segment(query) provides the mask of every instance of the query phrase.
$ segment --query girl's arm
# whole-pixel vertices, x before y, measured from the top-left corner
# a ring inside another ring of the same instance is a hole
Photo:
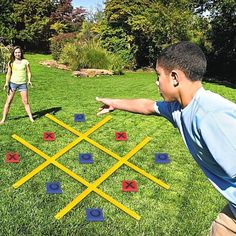
[[[6,75],[6,81],[4,87],[4,89],[7,89],[11,78],[12,70],[11,65],[10,67],[10,63],[9,61]]]
[[[30,66],[28,63],[26,66],[26,70],[28,81],[28,85],[32,85],[31,79],[32,77]]]

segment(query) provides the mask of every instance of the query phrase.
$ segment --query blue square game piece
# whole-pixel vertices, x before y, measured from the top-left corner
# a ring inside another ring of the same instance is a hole
[[[93,163],[93,158],[91,153],[81,153],[83,154],[79,154],[79,160],[81,164],[88,164]]]
[[[94,221],[92,222],[99,221],[104,221],[104,217],[102,209],[96,208],[91,209],[87,208],[86,210],[87,220],[90,221]]]
[[[85,122],[85,115],[83,114],[75,114],[74,117],[74,121],[77,122]]]
[[[161,163],[165,164],[166,163],[170,163],[170,161],[169,157],[167,153],[156,153],[155,156],[155,160],[157,163]]]
[[[61,185],[60,182],[48,182],[47,181],[46,186],[47,193],[52,194],[58,194],[62,193]]]

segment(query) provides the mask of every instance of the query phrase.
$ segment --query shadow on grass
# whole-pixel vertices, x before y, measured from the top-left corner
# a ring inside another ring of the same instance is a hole
[[[32,115],[34,119],[35,120],[41,118],[41,117],[46,115],[48,113],[52,114],[53,115],[54,115],[62,109],[61,107],[53,107],[55,108],[44,109],[46,110],[37,111],[33,113],[32,114]],[[19,116],[14,118],[10,118],[10,120],[16,120],[28,117],[28,115],[23,115],[25,116]]]
[[[220,80],[220,78],[205,77],[203,81],[206,82],[215,84],[219,85],[223,85],[227,87],[235,89],[236,87],[236,86],[235,82],[230,82],[226,80]]]

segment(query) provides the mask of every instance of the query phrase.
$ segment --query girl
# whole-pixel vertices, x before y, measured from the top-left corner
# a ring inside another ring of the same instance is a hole
[[[8,68],[6,76],[6,82],[3,89],[7,89],[8,93],[7,94],[7,99],[5,105],[4,105],[2,121],[1,119],[0,124],[4,124],[5,121],[15,94],[17,90],[20,92],[23,104],[31,122],[34,122],[28,101],[28,99],[27,84],[28,82],[28,85],[32,85],[31,80],[31,72],[30,68],[29,63],[24,57],[22,49],[18,46],[14,47],[14,48],[10,58],[10,60],[8,64]]]

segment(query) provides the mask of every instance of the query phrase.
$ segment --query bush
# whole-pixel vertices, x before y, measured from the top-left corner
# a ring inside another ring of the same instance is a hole
[[[124,67],[122,59],[118,55],[112,54],[107,51],[100,46],[99,45],[99,44],[92,41],[88,41],[90,42],[82,43],[67,43],[62,50],[62,52],[60,58],[60,62],[69,65],[71,69],[76,70],[78,70],[82,68],[87,68],[106,69],[111,70],[115,73],[117,74],[121,74]]]
[[[83,53],[86,59],[86,67],[89,68],[104,69],[108,69],[109,67],[109,57],[107,51],[99,46],[97,43],[89,42],[91,43],[86,43],[83,48]]]
[[[109,56],[111,61],[110,63],[109,70],[111,70],[115,73],[114,74],[118,75],[123,74],[123,70],[125,66],[124,62],[121,56],[116,54],[110,54]]]
[[[0,44],[0,71],[4,73],[6,72],[7,64],[10,59],[10,53],[11,55],[10,48],[5,46],[2,44]]]
[[[76,70],[80,68],[85,66],[85,61],[81,52],[82,48],[80,43],[73,42],[75,43],[69,43],[65,44],[64,48],[62,50],[61,55],[59,60],[61,64],[62,63],[68,65],[72,70]],[[77,59],[80,58],[80,60]]]
[[[76,33],[65,33],[52,37],[50,40],[50,50],[52,54],[53,59],[57,61],[59,60],[62,50],[66,43],[75,41],[76,37]]]

